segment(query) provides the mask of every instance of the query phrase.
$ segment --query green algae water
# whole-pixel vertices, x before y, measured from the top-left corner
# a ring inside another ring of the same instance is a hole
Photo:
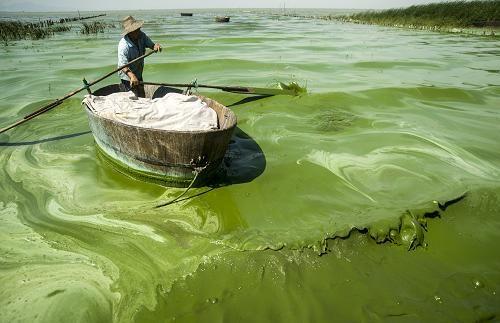
[[[436,321],[447,322],[496,321],[500,315],[500,218],[500,82],[499,67],[500,43],[498,39],[283,17],[261,10],[235,11],[194,11],[194,17],[181,17],[177,11],[141,11],[132,14],[145,22],[144,31],[165,50],[147,58],[144,75],[146,81],[185,83],[196,79],[203,84],[266,87],[297,81],[309,91],[299,96],[251,97],[220,92],[202,93],[234,109],[239,123],[217,180],[211,186],[193,189],[178,203],[155,209],[183,191],[132,179],[110,167],[98,154],[78,95],[55,109],[0,136],[0,322],[227,322]],[[94,80],[115,68],[120,28],[95,36],[80,36],[78,23],[72,30],[44,40],[15,42],[0,48],[0,123],[2,127],[81,86],[81,79]],[[36,20],[70,15],[66,13],[32,14],[1,13],[2,18]],[[119,27],[119,20],[129,12],[110,12],[104,20]],[[229,24],[214,23],[215,15],[231,15]],[[118,82],[113,76],[99,86]]]

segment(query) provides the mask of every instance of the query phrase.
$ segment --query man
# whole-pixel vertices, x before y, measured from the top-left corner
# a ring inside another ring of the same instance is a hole
[[[123,37],[120,41],[118,47],[118,66],[122,66],[139,57],[145,54],[145,49],[148,48],[161,52],[161,45],[157,43],[153,43],[151,39],[146,34],[140,30],[144,22],[142,21],[136,20],[131,16],[127,16],[122,20],[123,30],[122,35]],[[144,66],[144,59],[142,59],[123,69],[118,73],[121,80],[122,90],[129,91],[133,88],[138,86],[140,81],[143,81],[142,74]]]

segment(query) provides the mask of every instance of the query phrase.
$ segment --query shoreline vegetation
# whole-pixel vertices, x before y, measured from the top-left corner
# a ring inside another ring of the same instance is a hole
[[[94,22],[84,23],[82,25],[80,31],[81,34],[87,34],[85,35],[91,34],[104,33],[105,29],[108,28],[115,28],[115,25],[107,23],[100,21],[92,21]]]
[[[4,20],[0,21],[0,41],[7,47],[11,41],[27,40],[25,39],[37,40],[49,37],[59,32],[65,32],[70,31],[72,26],[67,23],[96,18],[106,16],[106,14],[100,14],[91,16],[63,18],[53,20],[51,19],[35,22],[12,21]],[[88,23],[84,22],[80,30],[80,34],[96,34],[100,32],[104,32],[105,27],[115,27],[112,25],[97,21],[93,21]]]
[[[479,35],[500,36],[500,0],[479,0],[477,1],[455,1],[416,5],[404,8],[390,9],[377,11],[373,10],[347,15],[305,16],[286,14],[286,16],[290,16],[328,20],[332,20],[360,24],[371,24],[385,26],[404,28],[445,32],[461,33]]]

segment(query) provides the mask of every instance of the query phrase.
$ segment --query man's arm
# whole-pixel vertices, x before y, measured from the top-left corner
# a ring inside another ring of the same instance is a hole
[[[128,51],[128,47],[119,45],[118,50],[118,66],[122,66],[128,63],[129,63],[129,61],[127,55]],[[135,74],[131,71],[129,67],[124,67],[121,71],[126,75],[127,75],[130,81],[131,86],[135,86],[139,84],[139,81]]]
[[[128,76],[130,80],[130,84],[131,86],[135,86],[139,85],[139,81],[135,74],[127,67],[126,67],[121,70]]]
[[[162,48],[160,44],[159,43],[155,43],[145,34],[143,34],[145,38],[145,47],[152,49],[152,50],[161,52]]]

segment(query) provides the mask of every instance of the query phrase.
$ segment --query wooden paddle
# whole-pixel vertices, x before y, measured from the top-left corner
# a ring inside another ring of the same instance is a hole
[[[154,85],[171,87],[206,88],[219,89],[228,92],[244,94],[248,94],[267,95],[271,96],[274,95],[290,95],[295,96],[300,93],[295,89],[282,89],[262,88],[252,87],[230,86],[220,86],[200,84],[192,83],[194,84],[183,84],[167,83],[145,82],[140,82],[141,84],[150,85]]]
[[[157,51],[152,51],[141,56],[118,68],[96,80],[89,83],[83,87],[73,91],[69,93],[63,97],[54,101],[31,113],[25,116],[18,121],[4,128],[0,129],[0,134],[6,131],[24,123],[48,111],[61,104],[65,100],[84,90],[88,89],[88,87],[94,85],[99,82],[105,79],[119,71],[124,68],[140,60],[145,58],[153,53]]]

